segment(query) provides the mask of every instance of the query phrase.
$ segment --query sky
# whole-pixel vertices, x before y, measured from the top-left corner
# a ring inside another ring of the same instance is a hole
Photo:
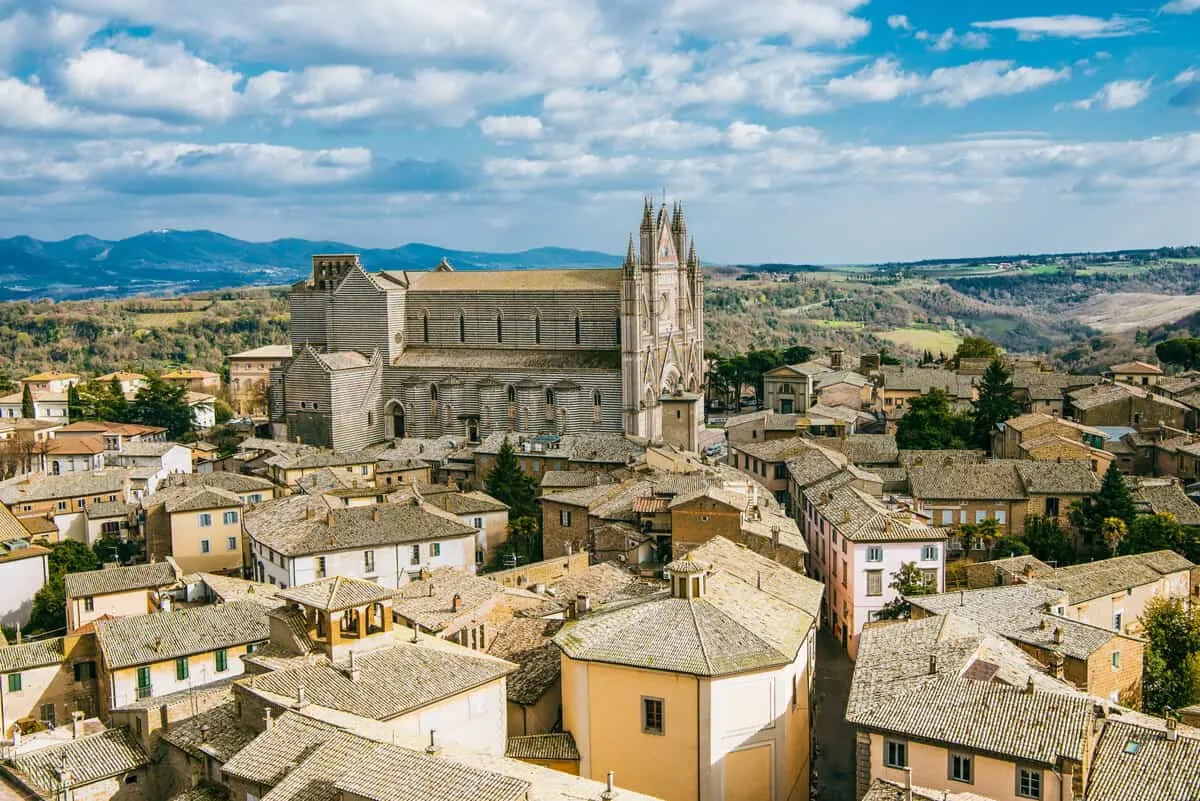
[[[0,0],[0,234],[59,239],[82,232],[113,239],[156,228],[211,229],[255,241],[295,235],[380,248],[415,240],[462,249],[512,250],[551,244],[622,253],[647,195],[682,200],[703,261],[839,263],[1200,243],[1200,0],[1151,0],[1147,6],[1091,0],[360,0]]]

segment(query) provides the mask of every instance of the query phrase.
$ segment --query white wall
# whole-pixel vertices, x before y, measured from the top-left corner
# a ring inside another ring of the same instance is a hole
[[[938,571],[937,592],[943,591],[945,584],[944,568],[945,541],[919,542],[856,543],[853,547],[853,562],[850,567],[853,577],[854,619],[854,636],[858,635],[870,617],[870,612],[876,611],[897,598],[898,594],[888,586],[904,562],[914,562],[918,569],[934,569]],[[867,574],[868,570],[882,570],[882,596],[867,596]],[[867,562],[869,546],[883,548],[883,562]],[[937,547],[938,559],[929,561],[922,560],[922,551],[925,546]]]
[[[39,556],[0,562],[0,623],[9,626],[27,623],[33,598],[45,583],[48,575],[47,556],[43,554]]]
[[[390,588],[398,588],[408,583],[424,567],[432,569],[437,567],[450,566],[471,574],[475,573],[475,535],[466,536],[445,540],[334,551],[289,559],[277,555],[273,564],[268,557],[267,549],[251,538],[252,561],[256,570],[261,563],[260,580],[270,582],[273,577],[275,585],[297,586],[317,580],[316,560],[319,555],[325,558],[325,576],[345,576],[371,580]],[[367,572],[364,553],[367,549],[374,552],[374,572]],[[412,550],[415,545],[419,550],[419,561],[413,564]],[[435,543],[441,552],[435,557],[432,552]]]

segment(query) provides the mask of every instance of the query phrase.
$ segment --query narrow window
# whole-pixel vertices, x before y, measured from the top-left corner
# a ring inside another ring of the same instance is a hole
[[[950,755],[949,778],[952,780],[969,784],[973,783],[973,757],[968,754],[953,753]]]
[[[459,339],[460,343],[465,343],[466,335],[465,316],[460,313],[459,320]]]
[[[496,321],[496,336],[498,344],[503,342],[503,329],[502,316],[499,314],[497,314]]]
[[[577,345],[581,343],[581,324],[579,316],[577,314],[574,319],[574,340]]]
[[[212,517],[210,513],[205,512],[199,514],[199,526],[203,528],[206,527],[211,527],[212,523]]]
[[[175,668],[177,681],[183,681],[189,678],[189,665],[188,658],[185,656],[177,658]]]
[[[866,592],[867,596],[882,596],[882,571],[876,570],[866,571],[867,584],[867,588]]]
[[[601,422],[602,416],[602,399],[601,394],[597,389],[593,394],[593,422],[597,423]]]
[[[424,312],[422,321],[423,327],[423,342],[428,344],[429,340],[429,321],[428,314]]]
[[[441,552],[441,543],[435,542],[430,544],[430,553],[431,557],[439,557]]]
[[[413,545],[411,551],[411,555],[410,564],[416,565],[420,563],[420,545]]]
[[[9,692],[20,692],[22,689],[22,673],[10,673],[7,682]]]
[[[230,525],[238,523],[239,516],[237,511],[226,511],[223,516],[223,521],[225,525]]]
[[[94,611],[94,598],[89,596],[83,599],[84,603],[84,610],[89,612]]]
[[[1019,798],[1042,799],[1041,786],[1041,781],[1042,775],[1040,770],[1029,768],[1019,767],[1017,771],[1017,782],[1016,793]]]
[[[439,392],[437,386],[431,383],[430,388],[430,400],[436,403],[439,399]]]
[[[1111,655],[1111,662],[1113,670],[1119,670],[1121,666],[1121,653],[1118,651],[1114,651]]]
[[[664,699],[643,697],[642,702],[643,733],[661,735],[665,733],[664,716]]]
[[[541,344],[541,323],[540,314],[536,314],[534,320],[535,344]]]
[[[374,571],[375,567],[374,550],[366,550],[364,553],[364,570],[369,573]]]
[[[233,551],[237,550],[238,544],[236,536],[228,536],[227,539],[227,551]]]
[[[564,527],[571,527],[571,511],[564,509],[560,509],[560,525]]]
[[[516,395],[515,388],[510,385],[507,389],[507,399],[510,404],[516,404]]]
[[[200,542],[200,547],[201,553],[206,554],[211,553],[211,545],[210,540],[206,539],[202,539]]]
[[[226,649],[222,648],[217,650],[215,653],[215,669],[217,673],[224,672],[228,669],[228,654]]]

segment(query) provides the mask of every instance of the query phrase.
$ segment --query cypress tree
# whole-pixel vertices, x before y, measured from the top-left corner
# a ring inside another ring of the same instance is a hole
[[[977,445],[991,453],[992,447],[992,434],[998,424],[1019,414],[1020,406],[1013,397],[1014,389],[1010,374],[1005,370],[1001,361],[997,358],[992,360],[982,378],[978,391],[979,397],[973,404],[973,434]]]
[[[520,465],[515,449],[507,436],[501,445],[495,464],[485,480],[485,488],[486,492],[509,506],[509,520],[513,521],[527,517],[537,520],[539,516],[536,500],[536,487],[532,478],[525,474]]]
[[[22,417],[28,419],[35,419],[35,408],[30,386],[25,384],[22,391],[21,412]]]

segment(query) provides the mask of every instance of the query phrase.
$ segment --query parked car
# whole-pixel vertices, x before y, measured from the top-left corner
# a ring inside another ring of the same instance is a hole
[[[709,457],[715,457],[721,454],[724,448],[722,444],[718,443],[714,443],[707,446],[704,451],[704,454]]]
[[[713,426],[723,426],[727,421],[726,417],[720,416],[722,417],[713,417],[709,418],[708,425]]]

